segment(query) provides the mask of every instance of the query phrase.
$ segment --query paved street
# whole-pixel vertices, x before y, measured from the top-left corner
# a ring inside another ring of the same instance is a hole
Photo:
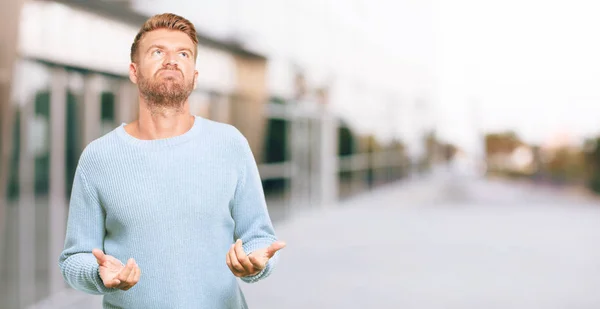
[[[600,307],[600,204],[599,200],[549,189],[498,181],[488,181],[458,178],[444,173],[440,176],[394,184],[354,198],[321,211],[294,213],[294,220],[276,221],[275,226],[279,236],[288,242],[276,271],[267,280],[251,285],[241,283],[251,309],[341,308],[474,309],[591,309]],[[100,308],[100,298],[72,291],[61,298],[71,303],[60,308]],[[38,308],[58,308],[43,305]]]
[[[277,270],[267,280],[251,285],[242,285],[251,308],[269,309],[320,308],[419,308],[472,308],[583,309],[600,307],[600,203],[592,199],[535,187],[479,180],[463,180],[449,176],[432,180],[391,186],[363,196],[323,212],[307,213],[276,226],[278,234],[288,242]]]

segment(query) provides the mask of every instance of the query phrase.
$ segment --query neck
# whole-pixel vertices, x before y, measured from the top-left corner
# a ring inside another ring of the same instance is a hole
[[[137,120],[125,126],[125,130],[131,135],[139,139],[147,140],[162,139],[181,135],[190,130],[194,123],[194,117],[190,112],[188,100],[185,100],[179,107],[159,107],[147,102],[140,95],[139,116]]]

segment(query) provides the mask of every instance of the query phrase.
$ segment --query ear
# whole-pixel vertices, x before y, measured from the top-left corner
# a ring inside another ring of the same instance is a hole
[[[136,64],[132,62],[129,67],[129,77],[131,81],[135,84],[137,84],[137,79],[138,81],[137,75],[137,71],[138,69],[137,64]]]
[[[194,72],[194,78],[193,89],[196,89],[197,85],[198,72],[196,69]]]

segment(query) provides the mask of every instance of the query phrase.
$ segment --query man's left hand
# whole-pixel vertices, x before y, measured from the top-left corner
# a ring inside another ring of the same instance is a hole
[[[276,241],[266,248],[262,248],[254,251],[247,255],[244,251],[242,245],[242,240],[238,239],[231,247],[226,256],[226,261],[229,268],[236,277],[244,277],[256,275],[265,268],[270,258],[272,258],[277,251],[285,247],[285,242],[281,241]]]

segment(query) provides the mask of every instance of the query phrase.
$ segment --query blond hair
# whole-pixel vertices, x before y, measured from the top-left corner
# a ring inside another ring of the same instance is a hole
[[[180,31],[188,35],[196,47],[198,42],[196,30],[193,24],[188,20],[178,15],[170,13],[165,13],[152,16],[145,22],[136,36],[132,45],[131,48],[130,58],[132,62],[136,62],[139,42],[143,37],[145,33],[160,29],[165,29],[169,30]],[[194,57],[196,56],[196,52],[194,50]]]

